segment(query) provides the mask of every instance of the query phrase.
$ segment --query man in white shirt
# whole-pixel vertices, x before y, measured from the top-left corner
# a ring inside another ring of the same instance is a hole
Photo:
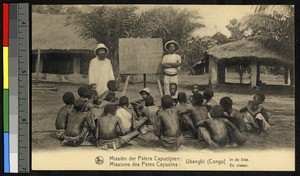
[[[180,48],[180,47],[178,43],[176,41],[172,40],[170,41],[168,41],[165,45],[165,49],[170,53],[163,57],[162,62],[161,64],[164,70],[164,94],[166,95],[170,95],[169,88],[170,83],[176,83],[178,86],[178,77],[179,71],[181,64],[181,59],[180,55],[174,53]]]
[[[104,91],[108,90],[107,86],[107,82],[111,80],[115,80],[112,66],[110,60],[106,58],[107,55],[109,51],[107,47],[103,44],[99,43],[94,51],[96,57],[91,60],[89,66],[89,84],[93,86],[93,88],[97,91],[99,95],[103,93]]]

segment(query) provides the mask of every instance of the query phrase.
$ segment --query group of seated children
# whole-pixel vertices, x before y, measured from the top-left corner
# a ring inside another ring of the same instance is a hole
[[[263,94],[259,93],[254,96],[253,101],[249,101],[247,106],[239,111],[232,108],[233,103],[230,97],[224,97],[220,100],[219,105],[212,99],[214,92],[210,89],[204,90],[203,96],[199,91],[198,86],[194,84],[192,92],[194,94],[188,98],[185,92],[181,92],[175,95],[177,91],[177,85],[170,84],[170,91],[171,95],[164,95],[161,99],[161,107],[156,106],[148,88],[144,88],[139,92],[142,97],[141,100],[130,102],[127,96],[122,96],[118,99],[115,95],[117,88],[115,81],[109,81],[107,85],[109,90],[100,95],[93,88],[85,86],[79,87],[78,92],[79,97],[76,101],[73,93],[67,92],[63,95],[63,99],[65,106],[60,109],[56,121],[56,130],[57,138],[61,140],[63,145],[74,146],[78,146],[86,140],[92,142],[98,147],[104,149],[117,149],[126,144],[138,136],[140,132],[144,134],[152,130],[161,142],[164,147],[171,150],[178,150],[182,144],[183,136],[182,130],[191,131],[198,140],[206,142],[210,147],[217,148],[223,147],[228,144],[243,145],[246,141],[245,132],[254,131],[258,131],[265,132],[270,128],[268,115],[262,104],[265,98]]]
[[[149,90],[147,96],[144,96],[144,91],[139,92],[143,98],[144,107],[141,112],[144,115],[137,116],[130,103],[128,97],[123,96],[118,99],[115,95],[115,91],[118,89],[115,81],[109,81],[107,85],[109,91],[105,91],[102,95],[98,95],[97,91],[90,87],[86,86],[81,86],[77,89],[79,97],[76,101],[73,93],[67,92],[63,95],[63,99],[65,106],[60,109],[55,123],[57,138],[61,140],[63,145],[74,146],[78,146],[86,140],[93,142],[100,148],[106,148],[117,149],[139,135],[138,129],[139,130],[144,133],[148,131],[147,126],[143,125],[147,122],[153,121],[153,112],[159,110],[155,107],[154,102]]]
[[[162,110],[158,111],[157,116],[157,123],[154,123],[156,134],[162,142],[165,147],[172,147],[176,149],[180,146],[182,138],[181,131],[184,130],[190,130],[198,140],[206,142],[210,147],[217,148],[223,147],[228,144],[237,145],[243,145],[247,140],[245,133],[256,131],[263,134],[270,129],[268,113],[262,105],[265,99],[264,94],[260,93],[254,94],[253,101],[249,101],[248,105],[239,111],[232,107],[233,103],[232,99],[229,97],[222,97],[219,104],[213,99],[214,93],[212,89],[207,89],[201,94],[197,85],[193,85],[192,94],[188,99],[185,92],[179,92],[176,100],[172,97],[163,96],[161,102]],[[172,107],[167,103],[173,100]],[[170,94],[172,90],[170,87]]]

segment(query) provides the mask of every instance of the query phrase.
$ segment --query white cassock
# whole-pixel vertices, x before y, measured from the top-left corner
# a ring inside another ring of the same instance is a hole
[[[89,68],[89,84],[96,84],[96,90],[100,96],[104,91],[108,90],[107,86],[107,82],[111,80],[115,80],[114,77],[113,69],[112,68],[111,62],[110,60],[106,58],[103,60],[99,60],[97,56],[90,61]]]

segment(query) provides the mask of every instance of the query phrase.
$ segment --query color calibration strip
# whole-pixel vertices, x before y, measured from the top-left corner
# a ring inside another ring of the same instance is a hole
[[[3,3],[3,83],[3,108],[4,154],[4,173],[27,173],[30,171],[29,160],[30,158],[29,153],[30,149],[29,136],[29,121],[30,123],[29,114],[29,9],[27,3]]]
[[[10,144],[9,142],[10,158],[10,173],[18,173],[18,126],[19,128],[18,121],[18,25],[17,20],[18,4],[14,3],[10,3],[9,6],[9,62],[8,60],[9,66],[9,136]]]
[[[9,174],[10,170],[10,160],[9,141],[9,62],[8,64],[9,58],[8,60],[9,54],[9,4],[5,3],[3,3],[3,116],[4,120],[3,118],[4,146],[4,172]]]
[[[30,144],[29,137],[30,127],[29,122],[30,124],[29,111],[29,80],[30,82],[29,75],[30,72],[29,67],[29,46],[30,48],[29,41],[29,8],[28,3],[18,3],[17,5],[18,9],[17,14],[17,31],[18,35],[17,48],[13,48],[17,51],[18,65],[16,70],[18,74],[18,83],[17,81],[18,87],[18,118],[18,173],[28,173],[30,170]],[[14,66],[10,66],[11,69]]]

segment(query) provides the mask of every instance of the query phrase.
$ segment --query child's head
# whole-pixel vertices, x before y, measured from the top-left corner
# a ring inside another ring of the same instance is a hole
[[[90,89],[87,91],[87,94],[86,98],[91,99],[95,97],[94,94],[95,94],[94,91],[96,90]]]
[[[113,92],[109,92],[105,98],[104,100],[111,102],[113,98],[115,95],[115,93]]]
[[[73,93],[69,92],[65,92],[67,93],[64,93],[63,98],[63,102],[67,105],[71,105],[75,102],[75,98]]]
[[[212,89],[206,89],[203,94],[203,98],[206,100],[210,100],[214,95],[214,93]]]
[[[117,87],[116,81],[115,80],[111,80],[107,82],[107,87],[109,91],[117,91],[118,88]]]
[[[224,109],[224,111],[228,111],[228,110],[232,109],[233,102],[231,98],[229,97],[224,97],[220,99],[220,104]]]
[[[78,99],[74,102],[74,106],[73,106],[76,111],[81,111],[83,108],[85,103],[84,100],[80,99]]]
[[[203,96],[199,93],[195,93],[193,96],[193,105],[196,106],[201,106],[203,103]]]
[[[94,89],[92,89],[93,95],[95,97],[99,96],[98,95],[98,92]]]
[[[121,98],[120,96],[119,102],[120,106],[128,106],[129,104],[129,100],[127,96],[122,96]]]
[[[81,97],[86,98],[87,96],[88,88],[85,86],[80,86],[78,89],[78,95]]]
[[[161,105],[163,108],[164,109],[168,109],[172,107],[173,105],[173,100],[171,96],[169,95],[164,95],[161,99]]]
[[[213,106],[211,110],[210,115],[212,118],[222,118],[224,115],[224,110],[222,106],[220,105],[217,105]]]
[[[115,115],[116,114],[117,106],[113,104],[107,104],[104,108],[104,115],[110,114]]]
[[[148,96],[150,95],[150,91],[149,88],[146,87],[139,92],[143,99]]]
[[[198,93],[199,93],[199,88],[197,84],[195,84],[192,86],[192,90],[191,90],[193,94]]]
[[[154,104],[154,100],[152,96],[150,95],[144,98],[145,102],[145,106],[153,106]]]
[[[258,93],[254,95],[253,100],[253,104],[254,102],[257,106],[258,105],[263,103],[265,99],[265,95],[261,93]]]
[[[177,98],[179,103],[186,103],[187,101],[187,97],[186,93],[182,92],[178,93],[178,94]]]
[[[170,95],[171,94],[175,94],[177,90],[177,84],[175,83],[170,83],[169,88]]]

